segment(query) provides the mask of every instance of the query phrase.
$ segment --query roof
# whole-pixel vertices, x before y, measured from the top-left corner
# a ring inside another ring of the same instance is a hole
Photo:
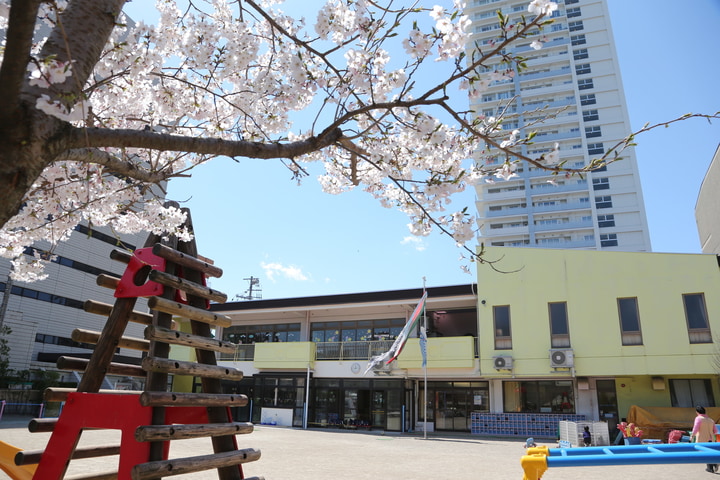
[[[399,301],[405,300],[416,301],[422,297],[423,291],[422,287],[411,289],[358,293],[277,299],[241,301],[221,304],[211,304],[210,311],[233,311],[309,307],[316,307],[322,305],[335,305],[359,303],[369,303]],[[475,283],[451,286],[431,287],[426,288],[429,298],[434,298],[464,296],[477,296],[477,289]]]

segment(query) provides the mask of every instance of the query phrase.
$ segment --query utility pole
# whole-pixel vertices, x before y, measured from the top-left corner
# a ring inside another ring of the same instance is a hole
[[[235,295],[234,299],[239,300],[258,300],[262,299],[262,291],[260,287],[260,278],[252,276],[243,280],[249,281],[249,288],[241,295]]]

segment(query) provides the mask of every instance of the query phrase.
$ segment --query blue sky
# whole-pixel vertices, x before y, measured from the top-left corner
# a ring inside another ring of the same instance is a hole
[[[171,181],[168,196],[191,208],[199,252],[215,261],[225,272],[221,278],[211,280],[211,286],[228,294],[229,299],[246,291],[249,276],[260,277],[262,298],[269,299],[422,287],[472,283],[475,277],[461,271],[460,251],[451,239],[437,235],[422,238],[410,236],[403,213],[382,208],[377,201],[360,191],[336,196],[324,194],[313,176],[297,186],[286,169],[277,161],[241,159],[237,162],[221,158],[195,170],[192,178]],[[632,129],[672,119],[689,112],[709,113],[720,110],[717,82],[720,77],[717,46],[720,42],[720,2],[716,0],[694,0],[682,6],[668,0],[608,0]],[[691,120],[639,136],[637,154],[653,252],[700,253],[700,245],[693,213],[700,184],[720,140],[720,121]],[[153,17],[147,6],[152,2],[136,1],[127,4],[126,11],[134,18],[150,21]],[[451,207],[469,206],[474,211],[474,191],[456,199]],[[303,6],[304,15],[318,2],[289,0],[288,4]]]

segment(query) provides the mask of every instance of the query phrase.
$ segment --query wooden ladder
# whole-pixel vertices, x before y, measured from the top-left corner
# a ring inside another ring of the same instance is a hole
[[[215,352],[233,353],[237,345],[213,339],[211,326],[230,326],[229,317],[208,311],[210,301],[221,303],[226,302],[227,296],[206,286],[207,276],[220,277],[223,271],[198,256],[195,241],[183,242],[151,234],[143,247],[132,254],[118,250],[111,252],[111,258],[128,264],[121,279],[100,274],[97,285],[114,289],[116,300],[113,306],[89,300],[85,304],[86,311],[108,317],[102,332],[75,329],[72,337],[75,341],[96,344],[90,360],[67,357],[59,357],[58,368],[84,372],[77,389],[50,388],[45,391],[45,401],[65,401],[63,409],[58,419],[33,419],[28,426],[31,432],[53,432],[44,451],[20,451],[14,460],[17,465],[38,464],[33,479],[40,480],[131,480],[144,480],[215,469],[220,480],[261,480],[262,477],[243,477],[242,464],[260,459],[260,451],[252,448],[238,449],[236,435],[253,432],[253,424],[231,420],[230,407],[245,406],[249,400],[243,395],[222,393],[221,378],[239,380],[244,376],[240,370],[217,365]],[[70,477],[64,477],[71,459],[119,454],[118,471]],[[170,440],[210,437],[214,453],[209,455],[169,459]],[[121,444],[76,448],[83,429],[117,429],[121,431]],[[107,374],[145,378],[145,391],[100,390]],[[201,377],[202,393],[168,392],[169,374]],[[141,366],[116,363],[112,361],[116,349],[121,347],[147,352]],[[170,345],[195,348],[196,362],[170,359]],[[129,321],[146,325],[143,339],[122,336]],[[174,316],[190,320],[191,334],[175,329]],[[139,297],[146,297],[152,314],[133,310]],[[186,227],[192,232],[190,213],[187,209]]]

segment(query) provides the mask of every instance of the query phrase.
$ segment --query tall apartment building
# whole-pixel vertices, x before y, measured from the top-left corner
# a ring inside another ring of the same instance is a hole
[[[530,38],[514,45],[510,53],[526,57],[528,68],[510,79],[493,83],[472,105],[479,115],[494,116],[504,110],[506,115],[502,125],[509,132],[518,128],[524,135],[537,131],[532,145],[522,146],[522,153],[536,159],[559,144],[560,157],[567,167],[581,168],[631,132],[606,2],[602,0],[558,0],[559,7],[552,17],[553,23],[543,28],[543,49],[533,50]],[[516,177],[485,184],[477,188],[478,219],[482,240],[486,245],[636,251],[650,251],[651,247],[637,164],[633,148],[622,152],[623,159],[584,176],[554,177],[548,172],[522,162],[517,165]],[[466,10],[473,22],[472,45],[484,49],[496,42],[500,32],[497,11],[501,10],[514,24],[523,15],[530,19],[527,0],[469,0]],[[488,65],[485,70],[506,69],[508,65]],[[534,122],[548,114],[554,115],[540,125]],[[497,158],[485,164],[502,164],[505,158]]]

